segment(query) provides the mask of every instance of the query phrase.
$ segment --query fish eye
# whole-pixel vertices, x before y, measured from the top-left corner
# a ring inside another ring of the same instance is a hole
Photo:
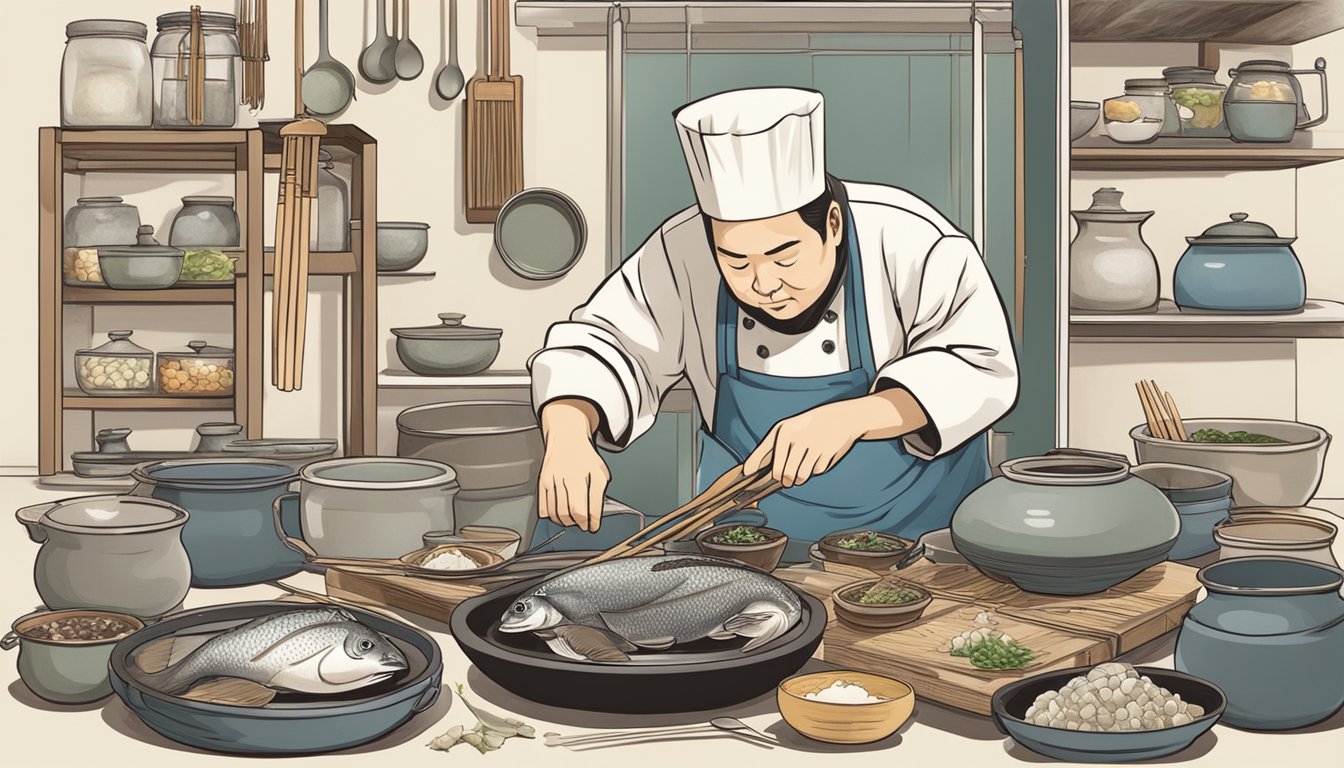
[[[357,648],[364,653],[373,649],[374,645],[373,641],[367,639],[363,639],[359,641]]]
[[[513,612],[519,614],[525,613],[527,609],[525,603],[519,602],[514,604]]]

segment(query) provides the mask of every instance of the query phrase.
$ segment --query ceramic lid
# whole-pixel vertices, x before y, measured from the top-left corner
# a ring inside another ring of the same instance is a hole
[[[1185,238],[1190,244],[1224,245],[1284,245],[1292,243],[1296,238],[1279,237],[1273,228],[1266,224],[1248,220],[1248,214],[1240,212],[1230,214],[1229,220],[1212,226],[1205,230],[1201,236]]]
[[[42,522],[45,526],[68,532],[102,534],[139,533],[175,527],[184,524],[189,514],[179,507],[158,500],[111,496],[93,496],[73,499],[55,506],[44,514]]]
[[[198,195],[196,196],[187,196],[182,198],[183,205],[196,204],[226,206],[232,208],[234,204],[234,198],[231,196]]]
[[[1133,90],[1157,89],[1164,91],[1168,88],[1168,83],[1166,79],[1162,78],[1137,78],[1124,80],[1124,87],[1127,92]]]
[[[1163,76],[1166,82],[1171,85],[1182,84],[1192,84],[1196,83],[1218,85],[1216,81],[1216,71],[1212,69],[1192,66],[1167,67],[1163,71]]]
[[[120,205],[124,204],[122,198],[118,196],[94,196],[90,197],[83,197],[77,198],[77,205],[81,207],[97,206]]]
[[[1098,189],[1094,192],[1092,205],[1085,211],[1073,211],[1072,214],[1080,220],[1095,220],[1125,222],[1140,222],[1153,215],[1154,211],[1129,211],[1123,208],[1121,201],[1124,193],[1113,187],[1104,187]]]
[[[67,38],[71,39],[79,37],[119,37],[137,40],[144,42],[147,38],[147,26],[139,21],[99,19],[89,19],[71,22],[66,25],[66,32]]]
[[[442,313],[438,315],[441,325],[412,328],[392,328],[393,334],[400,338],[413,339],[468,339],[485,340],[500,339],[503,329],[491,328],[478,328],[462,325],[465,315],[457,313]]]
[[[206,357],[219,358],[223,357],[232,358],[234,354],[234,350],[230,348],[208,345],[204,340],[192,340],[187,343],[188,351],[165,352],[161,354],[172,356],[197,357]]]
[[[123,257],[142,256],[183,257],[183,250],[174,247],[161,245],[153,238],[154,228],[150,225],[141,225],[137,231],[137,242],[133,245],[102,246],[97,249],[99,258],[110,256],[119,256]]]
[[[1291,70],[1291,65],[1286,62],[1278,60],[1266,59],[1245,61],[1233,69],[1234,72],[1247,71],[1270,71],[1288,74]]]
[[[152,357],[152,352],[130,341],[133,332],[129,330],[114,330],[107,333],[109,341],[95,348],[77,351],[81,354],[93,354],[101,356],[124,357]]]

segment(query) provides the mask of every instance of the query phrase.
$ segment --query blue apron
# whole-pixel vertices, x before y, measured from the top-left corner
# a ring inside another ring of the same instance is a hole
[[[930,530],[948,526],[954,510],[967,495],[990,478],[986,434],[981,434],[956,450],[929,461],[909,455],[901,439],[858,441],[833,468],[801,485],[777,491],[758,504],[771,526],[784,532],[791,539],[783,560],[790,563],[807,562],[809,545],[831,532],[862,528],[914,539]],[[850,371],[808,378],[775,376],[739,369],[737,350],[738,305],[722,282],[718,302],[717,337],[717,394],[711,431],[701,427],[696,483],[699,493],[751,454],[776,422],[825,404],[868,395],[876,377],[865,307],[862,268],[853,220],[848,212],[844,315]]]

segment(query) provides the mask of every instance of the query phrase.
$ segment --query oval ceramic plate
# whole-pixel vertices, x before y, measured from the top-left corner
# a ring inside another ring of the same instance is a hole
[[[561,276],[574,267],[583,251],[586,241],[586,224],[582,213],[572,199],[557,191],[542,187],[521,191],[503,205],[496,220],[494,241],[496,249],[509,269],[521,277],[532,280],[548,280]]]

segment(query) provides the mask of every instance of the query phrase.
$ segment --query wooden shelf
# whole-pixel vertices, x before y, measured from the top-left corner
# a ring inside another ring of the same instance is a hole
[[[230,397],[196,397],[151,395],[137,396],[90,396],[77,389],[66,389],[63,398],[63,405],[66,409],[89,410],[153,410],[176,411],[234,411],[234,399]]]
[[[385,369],[377,376],[377,385],[381,388],[423,388],[452,387],[530,387],[530,374],[525,370],[512,371],[504,370],[487,370],[477,374],[462,376],[422,376],[406,370]]]
[[[1070,320],[1070,337],[1076,340],[1137,340],[1176,341],[1203,338],[1258,339],[1344,338],[1344,303],[1321,300],[1309,300],[1302,312],[1285,314],[1244,314],[1204,312],[1178,309],[1171,301],[1163,299],[1155,312],[1142,314],[1072,314]]]
[[[355,254],[351,252],[311,252],[309,263],[309,274],[322,276],[343,275],[351,275],[357,272],[358,263]],[[273,250],[266,250],[264,254],[264,271],[267,276],[273,276],[275,256]]]
[[[1337,0],[1298,0],[1294,2],[1247,2],[1243,0],[1208,0],[1174,3],[1169,0],[1070,0],[1070,38],[1072,42],[1212,42],[1269,45],[1292,45],[1344,28],[1344,4]]]
[[[59,141],[65,146],[61,162],[63,171],[71,173],[104,172],[223,173],[233,174],[244,165],[248,132],[244,130],[213,130],[191,131],[159,130],[93,130],[59,129]]]
[[[436,272],[432,271],[416,271],[384,272],[377,272],[378,279],[431,279],[436,276]]]
[[[1071,170],[1076,171],[1234,171],[1277,170],[1302,167],[1344,159],[1344,147],[1312,147],[1313,137],[1307,132],[1299,132],[1292,142],[1281,144],[1239,144],[1227,139],[1159,139],[1149,144],[1137,145],[1120,144],[1104,137],[1086,137],[1075,142],[1071,149]]]
[[[170,305],[189,305],[208,304],[233,305],[235,298],[234,287],[213,286],[209,287],[177,287],[160,290],[121,290],[103,287],[67,286],[63,287],[63,300],[65,304]]]

